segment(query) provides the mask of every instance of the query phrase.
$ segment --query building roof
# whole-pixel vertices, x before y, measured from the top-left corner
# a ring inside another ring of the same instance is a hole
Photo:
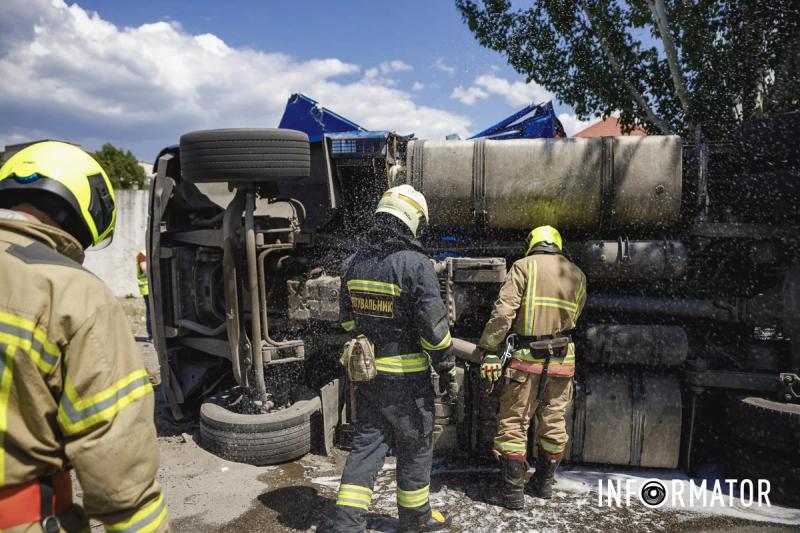
[[[609,117],[588,127],[573,135],[572,137],[588,138],[593,137],[618,136],[624,135],[631,136],[644,136],[648,134],[641,128],[637,126],[630,132],[622,134],[618,119],[614,117]]]

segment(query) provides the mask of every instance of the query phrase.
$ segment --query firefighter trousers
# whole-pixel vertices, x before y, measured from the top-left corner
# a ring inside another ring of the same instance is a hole
[[[370,505],[374,484],[387,454],[392,449],[397,458],[396,476],[398,513],[401,523],[427,519],[431,512],[428,498],[433,446],[434,392],[429,373],[425,371],[418,376],[389,379],[379,377],[372,381],[357,385],[357,421],[351,451],[344,468],[337,497],[337,510],[334,526],[336,532],[360,532],[366,529],[366,513]]]
[[[540,406],[537,396],[542,375],[528,373],[510,368],[506,373],[507,378],[501,392],[497,434],[494,440],[494,453],[498,457],[504,454],[526,454],[528,430],[531,418],[535,413],[537,420],[536,432],[537,446],[549,454],[557,456],[563,454],[568,440],[565,417],[567,410],[571,403],[573,395],[573,378],[548,374],[546,378],[544,396]]]

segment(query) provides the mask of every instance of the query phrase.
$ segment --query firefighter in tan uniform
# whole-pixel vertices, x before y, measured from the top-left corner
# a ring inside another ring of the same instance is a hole
[[[572,400],[575,365],[575,350],[569,334],[575,327],[585,302],[586,278],[582,271],[562,254],[562,238],[555,228],[543,226],[533,229],[528,237],[526,256],[514,263],[504,282],[490,318],[480,339],[480,348],[486,352],[482,360],[481,374],[484,379],[494,382],[504,373],[496,350],[508,333],[512,348],[510,363],[505,370],[506,381],[501,393],[497,432],[493,451],[502,464],[504,506],[518,510],[524,506],[524,475],[527,469],[526,460],[528,427],[532,416],[536,414],[537,461],[532,483],[535,496],[551,498],[555,472],[562,458],[567,440],[565,414]]]
[[[98,163],[81,149],[65,143],[43,142],[24,148],[0,168],[0,532],[89,532],[88,515],[102,522],[106,531],[146,533],[170,531],[164,497],[155,477],[158,465],[152,389],[122,309],[104,284],[81,266],[85,248],[111,239],[117,212],[110,182]],[[83,509],[73,503],[69,470],[73,468],[83,490]]]

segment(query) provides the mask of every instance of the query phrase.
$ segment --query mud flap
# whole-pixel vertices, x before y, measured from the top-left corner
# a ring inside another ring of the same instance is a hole
[[[330,455],[334,448],[334,443],[337,426],[338,426],[342,415],[342,407],[344,404],[341,400],[343,393],[342,383],[340,379],[335,379],[324,386],[320,391],[323,439],[321,439],[325,455]]]

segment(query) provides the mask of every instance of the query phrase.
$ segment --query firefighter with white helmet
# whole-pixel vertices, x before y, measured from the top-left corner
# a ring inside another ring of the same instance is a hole
[[[0,387],[0,530],[8,532],[39,531],[89,531],[88,515],[103,523],[107,531],[160,532],[169,530],[165,500],[155,477],[158,467],[153,392],[125,315],[114,296],[101,281],[81,266],[86,248],[110,242],[117,217],[113,189],[105,172],[91,156],[74,145],[51,141],[34,144],[15,154],[0,169]],[[83,491],[83,509],[73,503],[69,469],[74,469]]]
[[[362,339],[366,337],[374,352],[375,378],[357,384],[358,420],[350,454],[343,472],[337,498],[337,512],[334,527],[337,532],[364,531],[375,480],[389,450],[393,449],[397,457],[397,501],[401,531],[432,531],[446,528],[451,521],[440,512],[432,510],[429,502],[430,476],[433,447],[434,391],[429,370],[432,362],[444,390],[453,380],[455,367],[446,309],[439,292],[439,284],[431,262],[423,253],[417,240],[428,223],[427,203],[423,195],[408,185],[401,185],[385,191],[377,206],[374,225],[355,254],[347,258],[342,266],[342,284],[340,307],[343,329]]]

